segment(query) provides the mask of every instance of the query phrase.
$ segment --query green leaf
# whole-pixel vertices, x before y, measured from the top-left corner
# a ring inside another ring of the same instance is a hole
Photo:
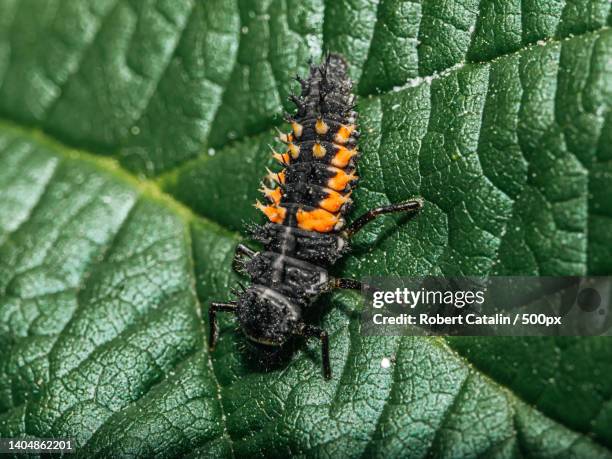
[[[355,214],[375,205],[422,195],[427,206],[416,219],[386,218],[361,233],[351,254],[333,270],[346,276],[450,274],[612,274],[612,40],[610,4],[607,0],[413,2],[396,0],[324,1],[4,0],[0,6],[0,393],[0,436],[74,437],[81,456],[244,457],[256,456],[401,457],[612,457],[612,342],[605,338],[370,338],[359,334],[359,297],[345,293],[322,298],[312,316],[331,333],[333,381],[322,380],[317,343],[295,343],[280,365],[267,369],[245,350],[232,317],[222,317],[219,348],[211,354],[206,345],[208,302],[226,299],[238,279],[231,271],[233,250],[247,221],[259,221],[253,206],[260,178],[271,163],[267,148],[293,85],[290,78],[328,48],[348,57],[359,98],[362,158]],[[388,370],[379,364],[385,356],[394,362]]]

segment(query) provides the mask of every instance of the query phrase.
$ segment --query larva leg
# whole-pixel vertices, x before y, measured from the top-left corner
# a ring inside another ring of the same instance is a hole
[[[337,289],[341,289],[362,290],[363,284],[359,281],[354,279],[340,278],[333,279],[332,288]]]
[[[306,338],[318,338],[321,342],[321,350],[322,362],[324,377],[327,379],[331,379],[332,375],[329,352],[329,340],[328,333],[324,330],[315,326],[304,324],[297,334]]]
[[[218,330],[216,316],[216,311],[231,312],[235,312],[236,308],[236,302],[230,302],[228,303],[211,303],[208,313],[209,319],[209,348],[211,351],[214,350],[218,336]]]
[[[245,274],[243,269],[244,265],[245,257],[250,259],[254,257],[257,253],[245,245],[243,244],[239,244],[236,248],[234,257],[232,267],[234,271],[240,274]]]
[[[343,235],[347,238],[352,237],[368,223],[370,222],[380,215],[403,212],[411,213],[419,211],[423,206],[423,201],[420,199],[414,199],[403,202],[375,208],[362,215],[353,222],[343,231]]]

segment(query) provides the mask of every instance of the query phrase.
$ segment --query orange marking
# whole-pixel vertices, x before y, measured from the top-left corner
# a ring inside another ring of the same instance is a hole
[[[263,206],[258,200],[255,205],[255,207],[264,213],[272,223],[281,223],[284,221],[286,213],[286,209],[282,207],[276,206],[277,205]]]
[[[343,168],[347,166],[351,158],[357,154],[357,149],[348,149],[344,147],[339,147],[338,151],[332,160],[331,164],[337,167]]]
[[[326,134],[329,130],[329,126],[320,118],[318,118],[315,124],[315,130],[317,134],[322,135]]]
[[[294,133],[296,138],[298,138],[302,136],[303,130],[303,126],[300,124],[294,121],[291,124],[293,132]]]
[[[291,143],[288,144],[288,151],[291,155],[292,158],[297,159],[297,158],[299,155],[300,151],[300,147],[291,142]]]
[[[282,142],[286,144],[293,141],[294,138],[292,133],[286,134],[277,129],[278,135],[278,139]]]
[[[328,180],[327,185],[330,188],[337,191],[341,191],[345,189],[347,184],[352,181],[358,178],[353,172],[347,174],[344,170],[333,167],[329,167],[328,170],[336,172],[335,176],[334,176]]]
[[[341,125],[341,126],[336,134],[334,138],[337,143],[344,144],[349,140],[350,136],[355,129],[355,125]]]
[[[314,157],[319,159],[324,157],[326,153],[326,149],[317,141],[313,146],[312,148],[312,152]]]
[[[278,161],[280,163],[284,165],[288,165],[290,162],[290,158],[289,154],[285,153],[284,154],[280,154],[276,152],[274,152],[273,155],[274,159]]]
[[[339,217],[323,209],[316,209],[309,211],[305,211],[302,209],[298,209],[296,215],[298,227],[310,231],[315,231],[323,233],[332,231],[339,221]]]
[[[276,183],[280,184],[284,184],[285,182],[285,173],[283,169],[281,172],[275,173],[270,170],[270,169],[266,168],[267,172],[267,174],[266,178]]]
[[[273,203],[278,206],[282,197],[282,192],[281,188],[270,189],[270,188],[263,186],[262,187],[259,191],[260,191]]]
[[[333,213],[338,212],[343,205],[349,200],[350,192],[346,195],[342,195],[336,191],[329,189],[325,189],[328,196],[319,202],[319,206],[324,209],[328,211]]]

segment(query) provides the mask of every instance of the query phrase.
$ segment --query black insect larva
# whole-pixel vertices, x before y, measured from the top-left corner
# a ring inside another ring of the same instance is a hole
[[[237,298],[227,303],[212,303],[209,312],[209,345],[213,350],[217,339],[216,311],[235,312],[242,330],[251,341],[268,346],[281,346],[293,336],[315,337],[321,340],[323,369],[326,379],[331,377],[327,331],[303,322],[302,313],[321,293],[337,288],[361,289],[361,284],[357,280],[332,278],[326,268],[347,252],[349,239],[366,224],[381,214],[419,211],[423,202],[417,199],[370,210],[345,228],[343,216],[351,205],[350,195],[357,182],[355,164],[358,157],[357,146],[356,114],[353,104],[352,85],[344,58],[330,53],[320,66],[311,66],[308,80],[297,78],[302,88],[300,96],[290,96],[297,107],[297,114],[287,117],[293,132],[279,136],[287,146],[287,152],[273,154],[285,168],[278,173],[269,175],[270,181],[276,184],[274,188],[262,187],[269,204],[265,206],[258,202],[257,206],[271,222],[253,228],[252,237],[264,245],[265,251],[256,252],[241,244],[237,248],[233,267],[251,277],[252,285],[236,294]]]

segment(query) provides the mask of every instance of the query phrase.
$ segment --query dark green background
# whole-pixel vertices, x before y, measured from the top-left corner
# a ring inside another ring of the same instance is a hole
[[[82,457],[118,455],[161,456],[451,457],[612,457],[612,339],[368,338],[359,335],[359,297],[345,293],[321,299],[322,325],[331,332],[333,381],[322,380],[317,343],[298,347],[285,364],[267,373],[249,359],[232,318],[224,317],[218,350],[211,355],[206,348],[204,312],[210,300],[225,300],[236,280],[229,267],[245,221],[260,219],[252,207],[260,179],[270,162],[268,147],[292,86],[291,77],[325,49],[343,53],[349,59],[359,103],[362,136],[361,186],[355,194],[358,213],[371,206],[422,195],[427,206],[415,220],[388,217],[360,234],[354,252],[335,269],[346,276],[500,274],[549,275],[612,274],[612,19],[609,0],[271,0],[267,1],[197,0],[0,0],[0,436],[76,437]],[[393,358],[389,370],[380,367],[382,357]]]

